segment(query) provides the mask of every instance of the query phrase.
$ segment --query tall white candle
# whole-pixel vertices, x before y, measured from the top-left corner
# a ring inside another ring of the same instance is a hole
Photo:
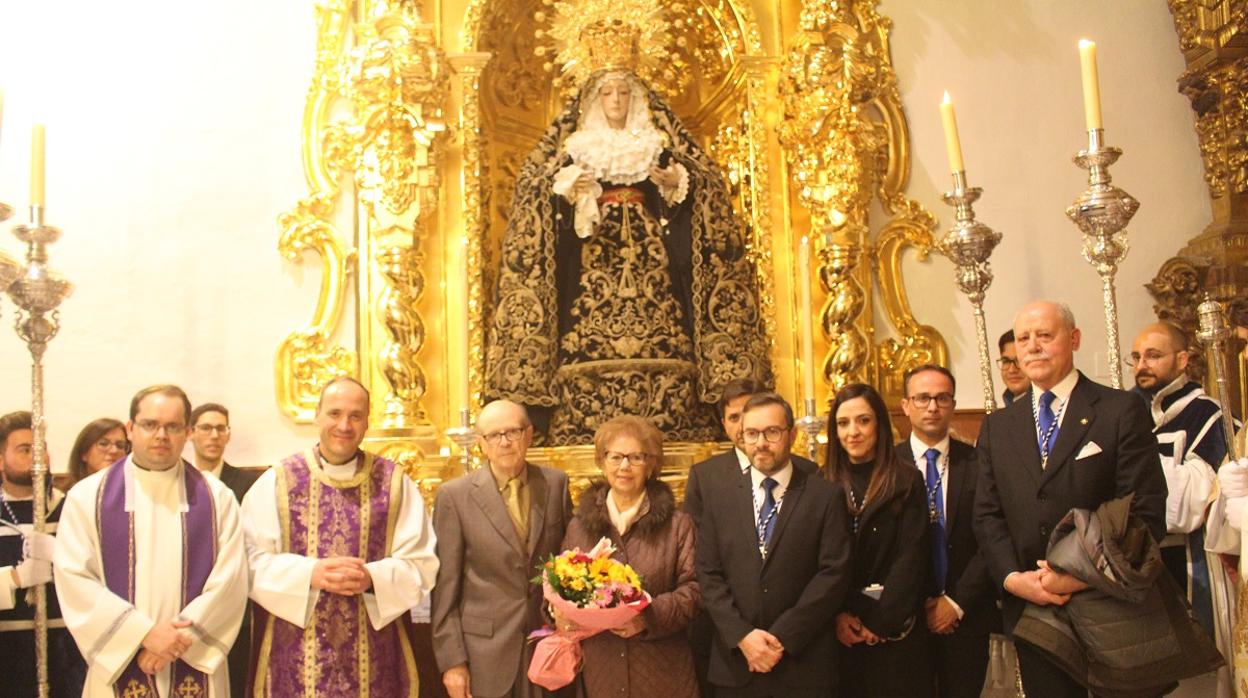
[[[1079,45],[1086,128],[1090,131],[1103,128],[1102,120],[1096,45],[1094,41],[1086,40],[1080,40]]]
[[[799,269],[799,320],[801,348],[803,385],[803,398],[816,399],[815,391],[813,333],[813,315],[811,285],[811,257],[808,236],[802,236],[798,253]]]

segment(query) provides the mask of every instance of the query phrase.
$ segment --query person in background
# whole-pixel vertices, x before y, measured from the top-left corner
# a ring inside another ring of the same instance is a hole
[[[122,421],[110,418],[99,418],[89,423],[79,432],[71,450],[68,463],[69,480],[65,489],[92,474],[122,459],[129,453],[130,444]]]
[[[1018,360],[1014,331],[1010,329],[999,338],[999,356],[997,363],[1005,389],[1002,394],[1003,406],[1007,406],[1019,397],[1025,395],[1031,385],[1027,376],[1022,370]]]

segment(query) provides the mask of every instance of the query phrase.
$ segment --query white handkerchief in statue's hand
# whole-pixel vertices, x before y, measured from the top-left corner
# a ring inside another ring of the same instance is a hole
[[[1088,441],[1081,449],[1076,456],[1076,460],[1080,460],[1097,454],[1101,453],[1102,449],[1093,441]]]

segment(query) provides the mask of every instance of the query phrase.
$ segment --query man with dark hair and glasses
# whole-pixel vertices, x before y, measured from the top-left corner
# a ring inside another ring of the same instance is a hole
[[[224,460],[224,451],[231,438],[228,409],[217,403],[203,403],[196,406],[190,415],[191,433],[190,440],[194,454],[194,466],[202,472],[216,477],[231,490],[239,504],[260,475],[260,471],[237,468]],[[229,653],[230,686],[232,695],[245,695],[247,674],[251,646],[250,637],[251,632],[250,613],[246,614],[237,638]]]
[[[851,543],[846,509],[836,485],[812,472],[794,466],[790,453],[797,434],[790,405],[776,393],[753,394],[743,408],[741,442],[752,463],[747,477],[719,477],[705,483],[704,507],[699,527],[696,566],[704,603],[715,629],[709,676],[718,696],[833,696],[838,682],[837,646],[832,620],[847,592]]]
[[[1003,405],[1008,405],[1016,399],[1025,395],[1030,388],[1030,381],[1023,371],[1018,359],[1014,330],[1010,329],[999,338],[999,357],[996,362],[999,368],[1001,377],[1005,387],[1002,395]]]
[[[184,391],[174,385],[157,385],[139,391],[132,401],[127,431],[134,449],[124,461],[93,474],[76,484],[66,496],[53,568],[64,621],[89,664],[82,696],[89,698],[119,695],[227,695],[230,686],[226,657],[240,626],[247,598],[248,574],[239,509],[232,493],[218,480],[203,475],[180,457],[189,434],[190,403]]]
[[[898,459],[913,464],[924,476],[929,515],[929,537],[932,543],[932,571],[926,606],[926,624],[930,632],[939,698],[972,698],[980,696],[987,672],[990,632],[1000,632],[1000,614],[996,606],[997,590],[989,576],[973,532],[973,506],[978,476],[975,448],[949,435],[955,408],[956,381],[948,368],[926,363],[909,370],[903,378],[904,396],[902,407],[913,428],[909,438],[896,445]]]
[[[445,688],[452,698],[544,695],[543,689],[529,682],[527,675],[532,645],[525,640],[530,632],[544,625],[541,609],[541,588],[530,583],[535,568],[552,554],[558,553],[572,512],[567,475],[560,470],[534,465],[525,460],[535,432],[523,405],[501,399],[485,405],[477,419],[478,443],[488,464],[442,485],[438,490],[433,519],[440,565],[433,594],[431,616],[434,652]]]

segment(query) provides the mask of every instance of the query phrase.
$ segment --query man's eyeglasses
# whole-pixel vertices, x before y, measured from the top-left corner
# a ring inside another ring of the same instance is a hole
[[[770,443],[780,443],[790,430],[782,427],[773,426],[762,430],[754,429],[744,429],[741,434],[742,440],[746,443],[757,443],[761,438]]]
[[[162,424],[155,420],[140,420],[135,423],[136,427],[143,432],[152,435],[163,429],[166,435],[172,435],[177,432],[184,432],[186,429],[186,424],[178,422]]]
[[[215,433],[223,436],[230,433],[230,427],[227,425],[214,425],[203,424],[194,426],[194,430],[198,433],[206,436]]]
[[[628,454],[612,451],[608,451],[604,456],[605,462],[613,467],[617,467],[623,464],[626,460],[634,465],[644,466],[650,457],[649,454],[640,452]]]
[[[1124,364],[1130,367],[1134,368],[1144,364],[1154,365],[1159,361],[1167,357],[1176,355],[1179,351],[1166,353],[1154,352],[1147,352],[1143,355],[1134,352],[1123,359]]]
[[[921,409],[925,409],[934,401],[938,407],[943,408],[951,407],[954,403],[954,397],[948,393],[942,393],[935,395],[921,394],[917,394],[908,398],[912,404]]]
[[[1017,369],[1021,366],[1017,358],[1001,357],[996,360],[996,362],[999,368],[1003,369],[1010,368]]]
[[[508,443],[518,441],[523,435],[526,429],[518,428],[508,429],[508,430],[493,432],[482,437],[487,444],[494,445],[498,445],[504,438]]]

